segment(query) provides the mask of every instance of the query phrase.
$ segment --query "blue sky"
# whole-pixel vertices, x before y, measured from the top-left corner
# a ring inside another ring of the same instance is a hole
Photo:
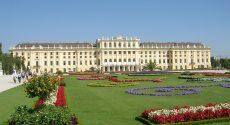
[[[95,39],[102,36],[107,36],[109,37],[118,35],[129,36],[137,36],[143,41],[170,42],[179,41],[187,41],[202,42],[211,47],[213,56],[226,56],[230,57],[230,0],[0,0],[0,40],[3,44],[3,48],[4,52],[7,52],[9,48],[20,42],[63,42],[88,41],[95,42]]]

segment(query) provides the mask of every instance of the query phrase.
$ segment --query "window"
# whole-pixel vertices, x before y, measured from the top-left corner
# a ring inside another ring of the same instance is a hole
[[[53,52],[50,52],[50,55],[53,55]]]
[[[104,54],[107,54],[107,51],[104,51]]]
[[[56,55],[58,55],[58,52],[56,52]]]
[[[109,59],[109,62],[112,62],[112,59]]]
[[[47,61],[44,61],[44,65],[47,66]]]
[[[109,54],[112,54],[112,51],[109,51]]]
[[[64,52],[63,55],[66,55],[66,52]],[[81,53],[80,52],[80,54],[81,54]]]
[[[107,62],[107,59],[104,59],[104,62]]]
[[[77,53],[73,52],[73,56],[74,55]]]
[[[85,65],[87,65],[87,60],[85,60]]]
[[[51,68],[50,72],[53,73],[53,68]]]
[[[116,58],[115,60],[114,58],[114,62],[117,62]]]
[[[73,61],[73,65],[75,65],[75,61]]]
[[[56,65],[59,65],[59,63],[60,62],[56,61]]]
[[[123,52],[119,51],[119,55],[120,54]]]
[[[133,58],[133,62],[136,62],[136,60],[137,59]]]
[[[126,62],[126,59],[124,59],[124,62]]]
[[[119,63],[120,62],[123,60],[119,59]]]
[[[133,54],[135,54],[135,51],[133,51]]]
[[[82,55],[82,52],[80,52],[80,55]]]
[[[135,47],[135,43],[133,43],[133,47]]]
[[[30,66],[30,61],[28,61],[27,64],[27,66]]]
[[[128,54],[131,54],[131,51],[128,51]]]
[[[53,65],[53,61],[50,61],[50,65],[52,66]]]
[[[121,43],[119,43],[118,46],[121,47]]]
[[[68,56],[69,55],[72,53],[68,52]]]
[[[130,43],[128,43],[128,47],[131,47]]]
[[[108,44],[104,43],[104,47],[107,47],[107,45]]]
[[[128,62],[131,62],[131,59],[128,59]]]
[[[66,65],[66,63],[67,62],[63,61],[63,65]]]
[[[126,43],[123,43],[123,47],[126,47]]]
[[[116,47],[116,43],[114,43],[114,47]]]
[[[116,51],[114,51],[114,54],[116,54]]]
[[[90,65],[92,65],[92,61],[90,59]]]
[[[177,59],[175,59],[175,63],[177,63]]]
[[[126,51],[123,51],[123,54],[126,54]]]
[[[71,65],[71,61],[68,61],[68,65]]]
[[[112,47],[112,43],[109,43],[109,47]]]
[[[82,61],[80,61],[80,65],[82,65]]]

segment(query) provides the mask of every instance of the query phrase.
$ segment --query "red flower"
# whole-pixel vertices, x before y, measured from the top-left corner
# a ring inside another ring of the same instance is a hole
[[[66,106],[66,99],[64,93],[64,87],[63,86],[59,86],[57,95],[57,99],[55,103],[55,106],[59,107],[57,106],[64,107]]]

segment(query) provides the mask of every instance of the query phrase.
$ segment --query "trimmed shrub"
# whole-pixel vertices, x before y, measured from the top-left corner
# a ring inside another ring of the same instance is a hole
[[[59,82],[58,78],[57,78],[53,76],[51,76],[47,74],[43,74],[43,75],[36,77],[34,77],[30,79],[24,84],[25,90],[26,93],[29,98],[32,98],[38,96],[40,98],[45,98],[49,96],[50,92],[54,91],[56,88],[56,86]]]
[[[38,109],[35,109],[29,108],[26,106],[19,106],[14,113],[14,114],[11,115],[9,120],[8,121],[9,125],[49,125],[77,125],[78,123],[78,121],[75,115],[71,114],[70,110],[67,108],[62,108],[51,106],[44,106]]]

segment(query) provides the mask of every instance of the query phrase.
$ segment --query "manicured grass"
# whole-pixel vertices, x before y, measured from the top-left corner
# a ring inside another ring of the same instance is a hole
[[[135,120],[135,117],[140,115],[143,110],[153,108],[172,108],[176,106],[193,105],[200,105],[210,103],[230,102],[230,98],[228,98],[230,91],[230,89],[219,87],[215,87],[197,88],[199,89],[205,91],[199,94],[183,96],[165,97],[146,96],[136,95],[127,94],[125,91],[131,88],[141,87],[146,86],[164,86],[171,85],[169,86],[190,85],[198,85],[202,83],[193,82],[189,83],[184,80],[179,80],[177,75],[155,76],[134,76],[136,77],[120,75],[118,77],[122,79],[129,78],[146,78],[153,79],[161,77],[165,77],[161,83],[154,83],[156,82],[149,83],[145,82],[140,84],[136,86],[126,87],[104,87],[100,88],[96,87],[91,87],[87,86],[87,84],[95,81],[81,81],[76,79],[76,76],[66,76],[65,80],[67,84],[66,88],[66,92],[68,104],[72,111],[76,113],[82,125],[141,125],[143,124]],[[215,83],[218,84],[218,82]]]
[[[162,82],[159,83],[155,82],[138,82],[141,83],[135,86],[121,87],[91,87],[86,85],[92,82],[102,82],[99,80],[88,81],[82,80],[77,80],[75,76],[65,76],[65,82],[68,84],[65,88],[65,94],[67,99],[67,103],[72,112],[76,113],[81,125],[144,125],[134,118],[138,116],[146,109],[155,108],[172,108],[176,106],[192,105],[194,106],[210,103],[230,102],[229,93],[230,95],[230,89],[220,87],[216,87],[196,88],[204,91],[199,94],[183,96],[165,97],[148,96],[136,95],[127,94],[125,91],[132,88],[148,86],[168,86],[193,85],[197,85],[206,83],[206,82],[199,83],[193,82],[186,82],[186,80],[178,79],[178,75],[152,76],[136,76],[118,75],[118,79],[142,79],[144,78],[149,79],[164,78]],[[14,112],[15,108],[20,105],[27,105],[33,107],[36,99],[27,98],[25,94],[23,86],[20,86],[1,93],[0,94],[0,124],[4,124],[1,122],[6,122],[9,118],[10,114]],[[228,125],[229,123],[220,123],[218,124],[224,125]],[[209,82],[206,84],[215,84],[214,82]],[[219,125],[216,123],[211,125]],[[220,82],[216,82],[217,85]]]
[[[35,99],[27,98],[25,93],[24,90],[23,86],[18,86],[20,87],[13,88],[9,90],[5,91],[1,93],[0,94],[0,124],[8,124],[6,123],[10,116],[10,114],[14,113],[16,107],[18,107],[20,105],[26,105],[30,107],[34,106],[34,103]]]

